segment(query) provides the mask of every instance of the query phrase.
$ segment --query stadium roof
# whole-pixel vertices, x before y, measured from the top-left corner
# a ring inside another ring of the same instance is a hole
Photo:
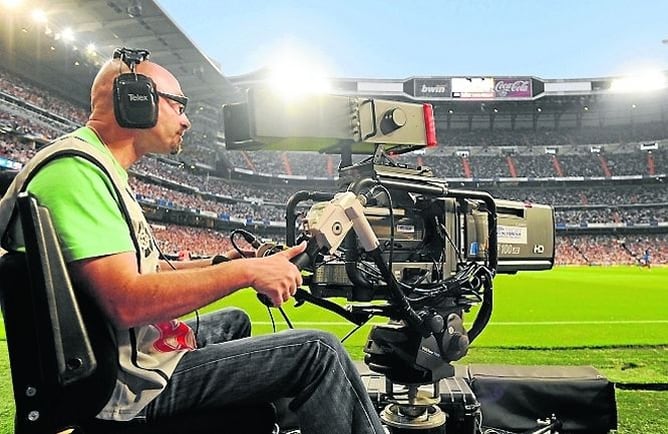
[[[170,69],[181,81],[184,91],[192,100],[192,105],[218,108],[221,104],[242,99],[241,88],[251,87],[267,79],[269,71],[264,69],[235,77],[225,77],[218,65],[204,54],[160,7],[154,0],[53,0],[43,4],[46,22],[38,23],[33,20],[28,1],[24,1],[18,9],[0,10],[0,65],[78,102],[84,106],[88,104],[90,84],[101,63],[110,57],[114,49],[122,46],[148,49],[152,54],[152,59]],[[527,121],[518,118],[518,127],[531,127],[533,119],[538,117],[551,126],[579,125],[580,116],[584,125],[598,125],[604,123],[626,123],[633,117],[635,121],[663,119],[668,109],[665,98],[668,88],[646,92],[641,90],[619,95],[609,92],[614,78],[590,78],[559,80],[546,80],[532,77],[465,77],[486,82],[528,83],[530,91],[521,91],[502,98],[495,94],[482,98],[454,97],[454,79],[463,77],[410,77],[401,79],[333,79],[333,89],[344,94],[430,102],[436,106],[437,117],[463,118],[465,122],[471,116],[482,119],[480,127],[489,126],[489,116],[495,116],[497,127],[506,117],[511,124],[516,114],[525,113]],[[558,118],[564,112],[581,112],[569,122],[567,116]],[[71,31],[72,41],[64,36],[66,28]],[[95,45],[92,55],[87,48],[89,44]],[[663,74],[665,87],[668,75],[667,70]]]
[[[116,47],[127,47],[148,49],[151,53],[151,59],[166,67],[175,74],[180,81],[185,92],[195,103],[215,106],[238,98],[238,90],[224,77],[219,66],[210,59],[196,46],[161,8],[153,0],[51,0],[43,7],[48,21],[36,24],[31,18],[31,12],[25,2],[20,8],[5,14],[0,23],[9,30],[0,36],[0,54],[3,59],[0,64],[17,73],[56,89],[82,103],[87,103],[89,86],[99,65],[110,56]],[[71,28],[71,40],[67,41],[63,32]],[[94,47],[94,54],[89,53],[89,44]]]

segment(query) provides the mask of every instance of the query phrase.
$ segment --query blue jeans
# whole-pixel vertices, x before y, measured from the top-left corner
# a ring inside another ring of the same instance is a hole
[[[353,364],[338,339],[329,333],[309,330],[291,330],[264,336],[250,337],[250,320],[243,310],[231,308],[201,317],[197,337],[198,349],[190,352],[183,357],[164,391],[147,406],[145,413],[148,421],[195,410],[210,410],[237,402],[267,402],[283,397],[293,398],[289,408],[297,414],[302,433],[336,434],[355,433],[384,433],[381,423]]]

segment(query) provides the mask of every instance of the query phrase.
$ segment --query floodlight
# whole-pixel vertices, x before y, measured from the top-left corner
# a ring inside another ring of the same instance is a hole
[[[34,9],[31,13],[31,17],[35,22],[40,23],[45,23],[47,20],[47,16],[43,9]]]
[[[306,95],[327,93],[331,91],[331,83],[325,76],[324,71],[317,65],[307,59],[303,56],[291,52],[285,53],[279,58],[270,64],[268,83],[275,92],[281,95],[288,100],[293,100],[298,99]]]
[[[12,9],[15,8],[20,5],[21,1],[22,0],[3,0],[2,3],[2,4],[8,8]]]
[[[620,78],[612,80],[610,87],[611,91],[620,93],[633,92],[640,92],[664,89],[668,84],[665,73],[657,71],[653,71]]]
[[[70,42],[74,41],[74,33],[72,29],[68,27],[63,30],[60,35],[62,39],[66,42]]]

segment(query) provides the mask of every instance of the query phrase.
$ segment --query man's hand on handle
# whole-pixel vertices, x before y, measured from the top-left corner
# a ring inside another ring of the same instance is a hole
[[[273,255],[265,257],[249,259],[246,265],[250,268],[251,278],[251,286],[260,294],[265,294],[276,308],[293,296],[298,288],[302,285],[302,276],[300,270],[290,260],[304,251],[306,247],[305,242]]]

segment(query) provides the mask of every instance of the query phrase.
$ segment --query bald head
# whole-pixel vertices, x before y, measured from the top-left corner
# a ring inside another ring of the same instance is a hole
[[[101,68],[93,82],[91,90],[91,120],[96,119],[102,121],[108,121],[113,120],[108,116],[113,116],[113,85],[115,78],[121,74],[130,72],[128,66],[119,59],[114,59],[105,63]],[[137,65],[136,72],[149,77],[154,81],[158,90],[176,94],[182,94],[181,90],[177,80],[171,73],[161,66],[148,60]]]
[[[169,71],[157,64],[147,61],[141,62],[136,68],[136,73],[149,77],[154,82],[156,90],[160,96],[157,100],[157,122],[148,128],[138,127],[122,127],[117,120],[114,110],[114,81],[119,75],[130,72],[129,67],[119,59],[113,59],[103,65],[94,80],[91,89],[91,114],[86,125],[95,131],[103,142],[110,148],[123,167],[127,167],[143,155],[150,152],[157,153],[174,153],[180,150],[184,133],[192,126],[184,112],[185,103],[178,99],[183,93],[177,80]]]

